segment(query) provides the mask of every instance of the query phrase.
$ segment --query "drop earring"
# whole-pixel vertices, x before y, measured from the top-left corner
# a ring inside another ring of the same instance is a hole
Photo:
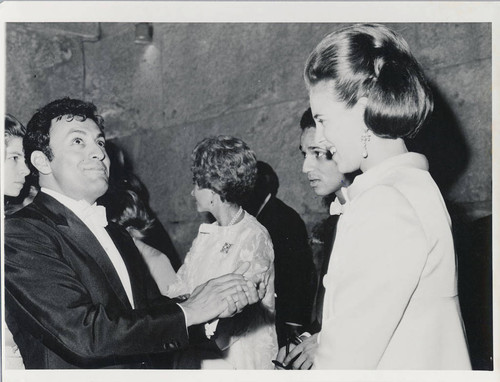
[[[361,140],[363,147],[362,157],[365,158],[369,157],[368,156],[367,147],[367,142],[371,141],[370,140],[370,135],[368,127],[365,132],[361,135]]]
[[[212,190],[211,189],[212,197],[210,201],[211,206],[215,205],[214,204],[214,202],[215,192]]]

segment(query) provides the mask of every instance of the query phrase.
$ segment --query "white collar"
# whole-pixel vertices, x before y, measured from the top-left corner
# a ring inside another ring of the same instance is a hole
[[[96,207],[98,203],[91,204],[87,201],[82,199],[78,201],[60,193],[51,189],[45,187],[41,187],[40,191],[41,191],[53,197],[62,204],[69,209],[82,220],[86,221],[88,212],[90,207]]]
[[[335,197],[334,201],[330,204],[329,211],[330,215],[339,215],[343,214],[345,208],[348,204],[350,200],[349,197],[346,187],[342,187],[341,190],[340,190],[345,201],[344,203],[341,203],[339,196]]]
[[[388,158],[382,162],[356,177],[351,185],[346,190],[342,189],[342,192],[347,203],[355,198],[365,190],[376,184],[393,169],[402,167],[410,169],[411,168],[428,172],[429,166],[427,159],[424,155],[413,152],[408,152]]]
[[[259,209],[255,216],[257,217],[263,209],[270,199],[272,195],[271,194],[270,192],[265,199],[263,203]]]

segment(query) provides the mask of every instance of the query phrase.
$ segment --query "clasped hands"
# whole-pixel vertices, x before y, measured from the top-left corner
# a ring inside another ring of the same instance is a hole
[[[210,280],[200,286],[196,287],[188,299],[180,304],[185,312],[187,325],[188,326],[204,323],[216,318],[226,318],[242,311],[245,306],[253,304],[257,302],[264,297],[266,291],[268,279],[264,279],[256,285],[253,281],[247,280],[244,275],[250,266],[250,262],[245,262],[238,267],[233,273],[227,274]]]
[[[283,346],[279,351],[277,358],[278,364],[284,365],[286,369],[301,370],[309,370],[313,365],[314,358],[318,345],[318,332],[308,337],[300,336],[302,342],[295,344],[291,343],[287,346]],[[282,367],[274,367],[277,369],[282,369]]]

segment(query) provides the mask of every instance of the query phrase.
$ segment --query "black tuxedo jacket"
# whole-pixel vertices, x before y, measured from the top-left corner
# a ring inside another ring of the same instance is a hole
[[[325,289],[323,285],[323,278],[327,273],[336,233],[339,215],[331,215],[324,221],[323,228],[323,232],[321,233],[323,245],[322,254],[322,260],[316,293],[313,316],[312,322],[308,329],[309,332],[313,334],[321,331],[322,321],[323,305],[325,293]]]
[[[271,198],[256,218],[268,231],[273,243],[275,258],[275,291],[277,296],[276,301],[276,328],[280,347],[286,343],[286,327],[285,322],[291,322],[303,325],[310,324],[312,305],[314,299],[315,275],[311,249],[308,242],[308,236],[305,224],[297,212],[276,197]]]
[[[123,258],[130,276],[136,309],[132,308],[117,273],[105,251],[91,232],[78,217],[51,196],[40,192],[31,204],[5,220],[5,283],[6,319],[22,355],[26,368],[89,368],[112,367],[120,368],[155,367],[154,360],[163,356],[166,352],[187,346],[188,340],[184,315],[180,307],[171,300],[161,295],[142,258],[129,235],[118,226],[111,223],[106,228]]]

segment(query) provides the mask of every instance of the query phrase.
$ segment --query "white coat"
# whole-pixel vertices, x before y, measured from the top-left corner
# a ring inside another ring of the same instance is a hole
[[[323,280],[326,291],[323,316],[323,324],[314,364],[317,369],[471,369],[464,328],[458,303],[456,265],[450,218],[439,189],[429,174],[426,157],[415,153],[406,153],[389,159],[357,177],[351,186],[343,191],[347,201],[340,219],[328,271]]]

